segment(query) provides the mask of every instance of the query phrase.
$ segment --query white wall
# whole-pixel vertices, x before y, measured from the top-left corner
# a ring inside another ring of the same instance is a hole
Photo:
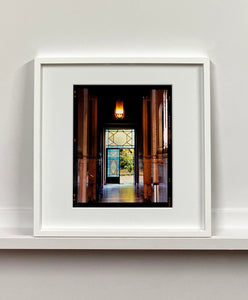
[[[219,209],[227,208],[248,209],[248,192],[247,175],[248,163],[247,118],[248,102],[247,98],[248,42],[248,2],[244,0],[189,0],[185,1],[175,0],[128,0],[124,1],[112,0],[51,0],[34,1],[28,0],[1,1],[0,18],[0,157],[0,215],[3,219],[8,209],[24,208],[24,212],[31,212],[32,202],[33,69],[31,61],[38,56],[207,56],[211,59],[212,137],[213,172],[212,177],[213,191],[212,195],[213,207]],[[167,289],[171,299],[194,299],[202,291],[203,295],[202,299],[227,299],[233,295],[237,299],[244,299],[248,291],[247,282],[247,253],[180,252],[103,252],[55,252],[1,252],[0,261],[1,295],[7,295],[2,299],[31,299],[34,294],[47,299],[68,299],[68,294],[75,290],[74,299],[82,298],[79,287],[83,286],[84,299],[165,299]],[[131,287],[125,298],[125,281]],[[24,222],[17,217],[12,223]]]

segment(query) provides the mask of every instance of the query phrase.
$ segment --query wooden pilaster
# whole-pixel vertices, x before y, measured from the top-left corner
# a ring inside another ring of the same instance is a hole
[[[96,187],[97,181],[97,97],[93,97],[89,99],[91,107],[90,122],[91,120],[90,132],[91,136],[90,141],[91,141],[89,149],[89,166],[88,170],[89,176],[88,199],[89,200],[96,200],[96,191],[97,185]]]
[[[149,140],[148,131],[149,121],[148,123],[149,118],[148,105],[150,105],[150,99],[146,97],[146,99],[144,96],[143,101],[143,119],[142,123],[143,129],[143,174],[144,194],[144,199],[146,200],[150,199],[151,200],[152,193],[151,188],[151,157],[149,151],[149,144],[148,146]]]
[[[157,100],[157,90],[153,89],[151,92],[151,132],[152,142],[151,153],[152,157],[153,183],[153,201],[158,203],[159,199],[159,181],[158,150],[158,145],[159,141],[158,136],[158,117],[159,119]]]
[[[78,123],[80,127],[78,132],[79,138],[79,151],[81,151],[81,157],[79,160],[79,189],[78,202],[83,203],[87,202],[87,168],[88,146],[88,89],[83,89],[83,94],[80,95],[79,100],[82,103],[79,103],[79,109],[78,111],[79,115],[78,120],[82,119],[82,123]]]

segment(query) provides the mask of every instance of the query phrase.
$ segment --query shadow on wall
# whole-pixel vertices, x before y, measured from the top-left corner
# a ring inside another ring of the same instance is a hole
[[[33,195],[33,142],[34,100],[34,61],[30,61],[22,66],[17,72],[12,88],[12,93],[11,97],[13,101],[15,110],[18,110],[18,127],[15,134],[16,140],[16,164],[14,177],[15,185],[15,190],[18,194],[16,198],[18,202],[15,206],[23,207],[22,213],[17,215],[18,220],[15,220],[17,227],[20,223],[20,226],[28,227],[32,226],[32,219]]]
[[[217,199],[221,199],[219,197],[218,185],[219,186],[218,178],[219,176],[219,163],[218,154],[215,150],[219,148],[218,141],[218,133],[219,129],[217,125],[218,125],[216,121],[216,117],[218,114],[218,109],[216,101],[215,100],[219,97],[216,97],[216,84],[215,86],[216,78],[216,70],[215,66],[211,61],[210,66],[210,84],[211,90],[210,88],[211,110],[211,150],[212,148],[211,155],[211,176],[212,198],[212,208],[213,206],[212,215],[212,226],[213,230],[212,234],[214,235],[217,233],[213,231],[218,227],[217,222],[215,211],[215,209],[219,207],[219,204],[217,203]]]

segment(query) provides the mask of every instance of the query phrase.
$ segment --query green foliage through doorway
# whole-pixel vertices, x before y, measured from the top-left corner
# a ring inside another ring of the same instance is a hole
[[[120,162],[121,172],[122,170],[125,171],[121,173],[126,173],[126,175],[133,175],[134,169],[134,149],[120,149]]]

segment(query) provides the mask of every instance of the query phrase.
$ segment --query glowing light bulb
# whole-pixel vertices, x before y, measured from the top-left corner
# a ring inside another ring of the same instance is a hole
[[[123,119],[124,117],[124,109],[123,102],[122,100],[118,100],[116,101],[115,114],[115,118],[118,119]]]

